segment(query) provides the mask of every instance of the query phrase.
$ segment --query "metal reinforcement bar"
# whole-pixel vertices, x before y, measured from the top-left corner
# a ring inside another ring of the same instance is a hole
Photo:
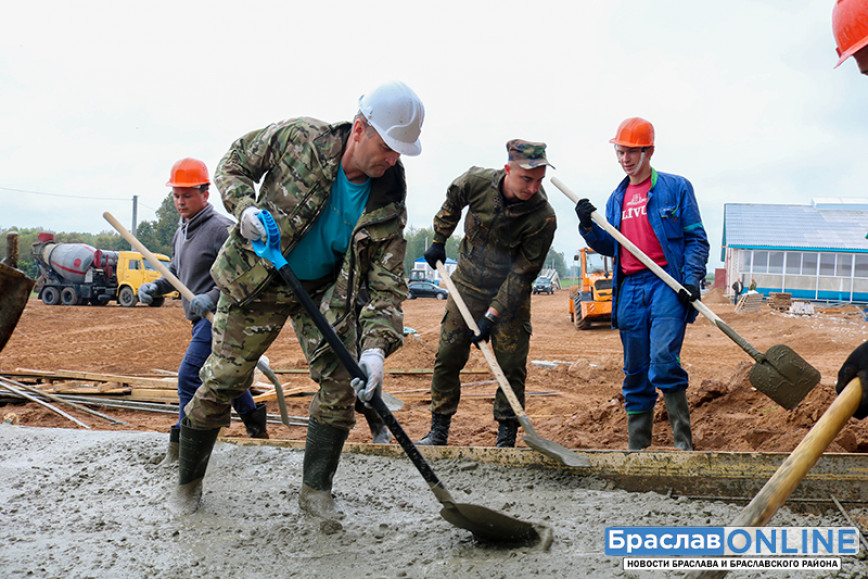
[[[790,454],[784,453],[645,451],[640,452],[575,449],[577,453],[587,457],[592,466],[583,468],[567,467],[550,458],[526,448],[508,448],[444,446],[440,447],[417,447],[427,460],[445,459],[474,461],[512,467],[532,467],[556,469],[562,472],[571,472],[578,477],[594,477],[611,482],[614,487],[630,491],[668,493],[692,497],[723,500],[729,497],[749,497],[755,495]],[[789,503],[832,504],[828,497],[833,494],[842,502],[850,504],[868,504],[868,454],[823,454],[790,498]],[[343,451],[396,458],[404,455],[398,445],[378,445],[346,442]],[[304,441],[227,438],[229,442],[241,445],[265,444],[299,449],[304,447]]]
[[[179,411],[179,405],[167,403],[153,403],[138,401],[130,401],[90,396],[64,395],[56,395],[57,398],[63,401],[74,402],[84,405],[100,407],[160,413],[177,415]],[[288,416],[289,426],[297,426],[306,427],[308,423],[308,418],[299,416]],[[267,423],[276,424],[283,424],[278,415],[268,415]],[[232,419],[241,420],[233,410]],[[37,399],[40,394],[34,394]]]

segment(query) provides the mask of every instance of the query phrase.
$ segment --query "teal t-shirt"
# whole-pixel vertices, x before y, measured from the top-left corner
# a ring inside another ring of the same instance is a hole
[[[287,260],[292,270],[300,280],[314,280],[319,279],[331,273],[348,248],[352,233],[366,205],[371,189],[370,178],[360,184],[352,183],[347,178],[341,165],[337,177],[333,184],[328,201],[321,215],[290,253]]]

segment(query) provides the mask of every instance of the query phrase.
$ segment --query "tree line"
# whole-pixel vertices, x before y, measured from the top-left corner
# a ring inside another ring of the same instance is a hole
[[[18,268],[32,278],[36,278],[37,270],[32,253],[32,248],[40,232],[54,233],[55,241],[59,243],[84,243],[102,250],[120,251],[129,249],[129,244],[116,232],[107,230],[97,234],[73,232],[55,232],[41,228],[0,228],[0,259],[6,255],[6,235],[10,230],[19,233],[19,259]],[[172,238],[177,227],[179,218],[170,192],[156,211],[156,220],[139,222],[136,232],[136,236],[151,252],[172,255]],[[434,237],[433,228],[421,228],[410,227],[405,230],[407,245],[404,264],[406,273],[413,269],[414,261],[422,256]],[[551,248],[547,257],[545,268],[552,268],[557,270],[560,276],[567,276],[567,270],[563,254]],[[454,235],[447,240],[446,247],[447,257],[457,260],[460,236]]]

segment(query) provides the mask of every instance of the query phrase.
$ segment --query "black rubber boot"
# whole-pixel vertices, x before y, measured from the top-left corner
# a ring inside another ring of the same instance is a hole
[[[331,492],[333,478],[338,465],[343,445],[348,435],[348,431],[321,423],[311,417],[308,424],[303,467],[303,483],[299,496],[299,504],[302,511],[311,516],[332,520],[340,518],[344,515],[336,510]]]
[[[245,426],[248,436],[252,438],[263,439],[268,439],[267,426],[267,411],[266,404],[259,402],[251,412],[244,414],[240,414],[240,417]]]
[[[639,451],[651,445],[652,438],[653,416],[653,411],[640,413],[628,414],[628,449],[632,451]]]
[[[158,466],[167,467],[177,465],[179,458],[179,450],[180,428],[179,426],[172,426],[170,430],[169,443],[165,457],[159,464]]]
[[[447,445],[448,437],[452,416],[448,415],[432,414],[431,429],[428,434],[415,444],[424,446],[433,445],[438,445],[443,446]]]
[[[392,435],[379,415],[373,408],[367,407],[360,403],[357,407],[364,416],[369,426],[371,432],[373,444],[389,444],[392,439]]]
[[[496,443],[496,447],[501,448],[510,448],[515,447],[518,424],[510,421],[503,421],[499,423]]]
[[[197,429],[189,426],[188,417],[181,421],[179,441],[179,483],[176,491],[174,503],[175,510],[180,514],[191,514],[198,510],[202,493],[202,483],[213,448],[220,429]]]
[[[690,421],[688,401],[685,391],[671,393],[664,393],[664,400],[670,424],[673,431],[674,446],[680,450],[693,451],[691,426]]]

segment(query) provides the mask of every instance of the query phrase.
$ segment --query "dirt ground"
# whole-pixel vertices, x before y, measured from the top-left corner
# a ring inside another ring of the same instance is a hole
[[[836,371],[850,350],[868,338],[868,327],[856,307],[818,308],[814,315],[796,316],[774,312],[766,305],[760,312],[735,314],[733,305],[716,289],[703,296],[705,304],[762,353],[775,344],[787,344],[821,372],[822,381],[793,412],[785,410],[751,386],[747,376],[753,360],[702,316],[688,328],[681,359],[692,381],[688,391],[696,450],[791,452],[833,400]],[[574,329],[568,313],[568,291],[562,290],[552,295],[534,295],[532,309],[533,334],[528,365],[527,412],[539,435],[575,449],[626,449],[626,417],[620,392],[622,377],[622,353],[617,331],[601,325],[585,332]],[[32,298],[14,334],[0,356],[0,374],[21,368],[47,370],[61,369],[134,375],[161,375],[160,370],[176,371],[189,339],[190,325],[183,317],[179,302],[169,302],[161,308],[106,306],[48,307]],[[490,446],[495,442],[496,425],[492,417],[492,401],[496,386],[480,352],[473,351],[463,379],[463,398],[450,435],[450,444]],[[385,362],[388,370],[430,370],[433,366],[444,302],[429,298],[405,302],[405,326],[416,331],[406,337],[405,345]],[[425,435],[430,422],[427,394],[431,373],[414,374],[387,374],[385,390],[407,402],[396,416],[413,440]],[[170,415],[114,410],[105,411],[132,424],[122,428],[67,408],[68,412],[96,429],[127,429],[166,433],[175,419]],[[289,327],[267,353],[274,370],[306,368],[306,362]],[[22,425],[78,428],[74,424],[33,403],[3,407],[1,414],[14,412]],[[828,449],[833,452],[868,452],[868,427],[853,420]],[[285,389],[299,388],[308,393],[288,398],[289,415],[305,416],[314,384],[303,374],[279,374]],[[671,449],[671,433],[661,399],[656,411],[653,449]],[[271,438],[304,439],[304,428],[269,424]],[[362,417],[349,440],[367,442],[371,437]],[[227,435],[243,436],[241,422],[234,422]],[[269,401],[269,413],[278,416],[277,404]],[[554,367],[543,367],[535,361],[558,362]]]

